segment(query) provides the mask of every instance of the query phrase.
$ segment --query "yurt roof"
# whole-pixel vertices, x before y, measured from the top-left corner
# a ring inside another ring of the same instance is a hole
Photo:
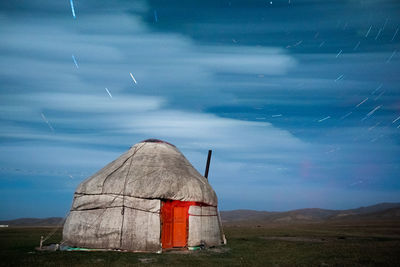
[[[123,195],[141,198],[152,199],[165,199],[187,201],[194,201],[217,206],[217,197],[206,178],[201,175],[175,146],[167,142],[156,139],[148,139],[137,144],[132,147],[126,152],[92,176],[81,183],[77,189],[76,194],[85,195],[98,195],[102,194],[113,195]]]

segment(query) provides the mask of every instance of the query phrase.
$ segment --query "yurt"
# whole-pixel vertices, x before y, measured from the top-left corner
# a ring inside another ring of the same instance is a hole
[[[72,207],[63,227],[63,245],[73,248],[153,252],[159,252],[171,249],[196,249],[200,247],[218,246],[226,242],[224,236],[218,211],[218,203],[217,196],[205,177],[200,174],[174,145],[157,139],[149,139],[136,144],[121,156],[81,183],[75,192]]]

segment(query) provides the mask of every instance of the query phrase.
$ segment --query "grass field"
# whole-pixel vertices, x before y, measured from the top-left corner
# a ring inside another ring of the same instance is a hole
[[[228,245],[222,248],[186,253],[172,253],[154,254],[115,252],[36,252],[33,247],[38,246],[41,235],[47,235],[53,228],[0,228],[0,266],[7,266],[145,266],[306,266],[400,266],[400,226],[399,222],[371,223],[289,225],[245,226],[225,226],[225,231],[228,241]],[[45,244],[60,242],[61,237],[61,229],[49,240]]]

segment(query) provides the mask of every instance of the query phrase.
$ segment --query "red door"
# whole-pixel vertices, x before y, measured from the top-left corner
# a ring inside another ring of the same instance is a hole
[[[162,245],[163,248],[184,247],[187,245],[187,229],[188,213],[189,203],[181,201],[164,201],[162,207],[161,211],[162,221],[162,231],[161,235]]]
[[[173,210],[173,247],[185,247],[187,243],[187,223],[186,225],[187,219],[187,207],[174,207]]]
[[[162,209],[161,214],[162,212],[162,247],[165,248],[172,248],[173,246],[173,241],[172,237],[173,231],[173,212],[171,204],[166,202],[167,203],[163,203]]]

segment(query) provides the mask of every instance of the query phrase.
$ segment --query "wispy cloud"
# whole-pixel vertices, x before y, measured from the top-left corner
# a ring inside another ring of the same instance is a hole
[[[363,188],[356,195],[366,201],[369,188],[380,187],[381,193],[374,194],[374,199],[383,198],[385,189],[399,188],[397,181],[399,145],[397,141],[398,133],[398,56],[396,44],[398,28],[398,5],[393,2],[362,2],[368,9],[360,9],[360,1],[304,1],[300,4],[274,5],[266,9],[263,1],[237,1],[231,7],[215,6],[215,1],[207,0],[197,4],[189,3],[182,8],[178,2],[169,3],[170,16],[162,7],[151,6],[153,2],[97,1],[73,1],[77,19],[72,19],[69,3],[21,1],[9,4],[0,3],[2,24],[0,50],[0,185],[7,185],[8,190],[16,190],[21,183],[33,190],[48,186],[47,191],[68,189],[67,200],[79,181],[70,178],[71,172],[88,174],[102,167],[136,142],[151,137],[166,139],[178,146],[201,172],[204,167],[204,150],[214,149],[210,178],[225,208],[242,207],[234,200],[240,191],[244,205],[266,209],[270,207],[289,207],[291,202],[309,206],[314,201],[335,205],[342,200],[322,201],[324,194],[332,186],[339,192],[351,199],[355,188]],[[366,19],[366,14],[378,5],[382,12]],[[13,213],[8,207],[0,206],[1,213]],[[348,185],[360,180],[368,180],[349,189]],[[179,17],[194,10],[197,16]],[[10,179],[21,174],[20,184]],[[361,119],[380,106],[366,120]],[[64,172],[69,186],[64,188]],[[47,172],[48,167],[55,171],[52,175]],[[153,20],[157,9],[157,22]]]

